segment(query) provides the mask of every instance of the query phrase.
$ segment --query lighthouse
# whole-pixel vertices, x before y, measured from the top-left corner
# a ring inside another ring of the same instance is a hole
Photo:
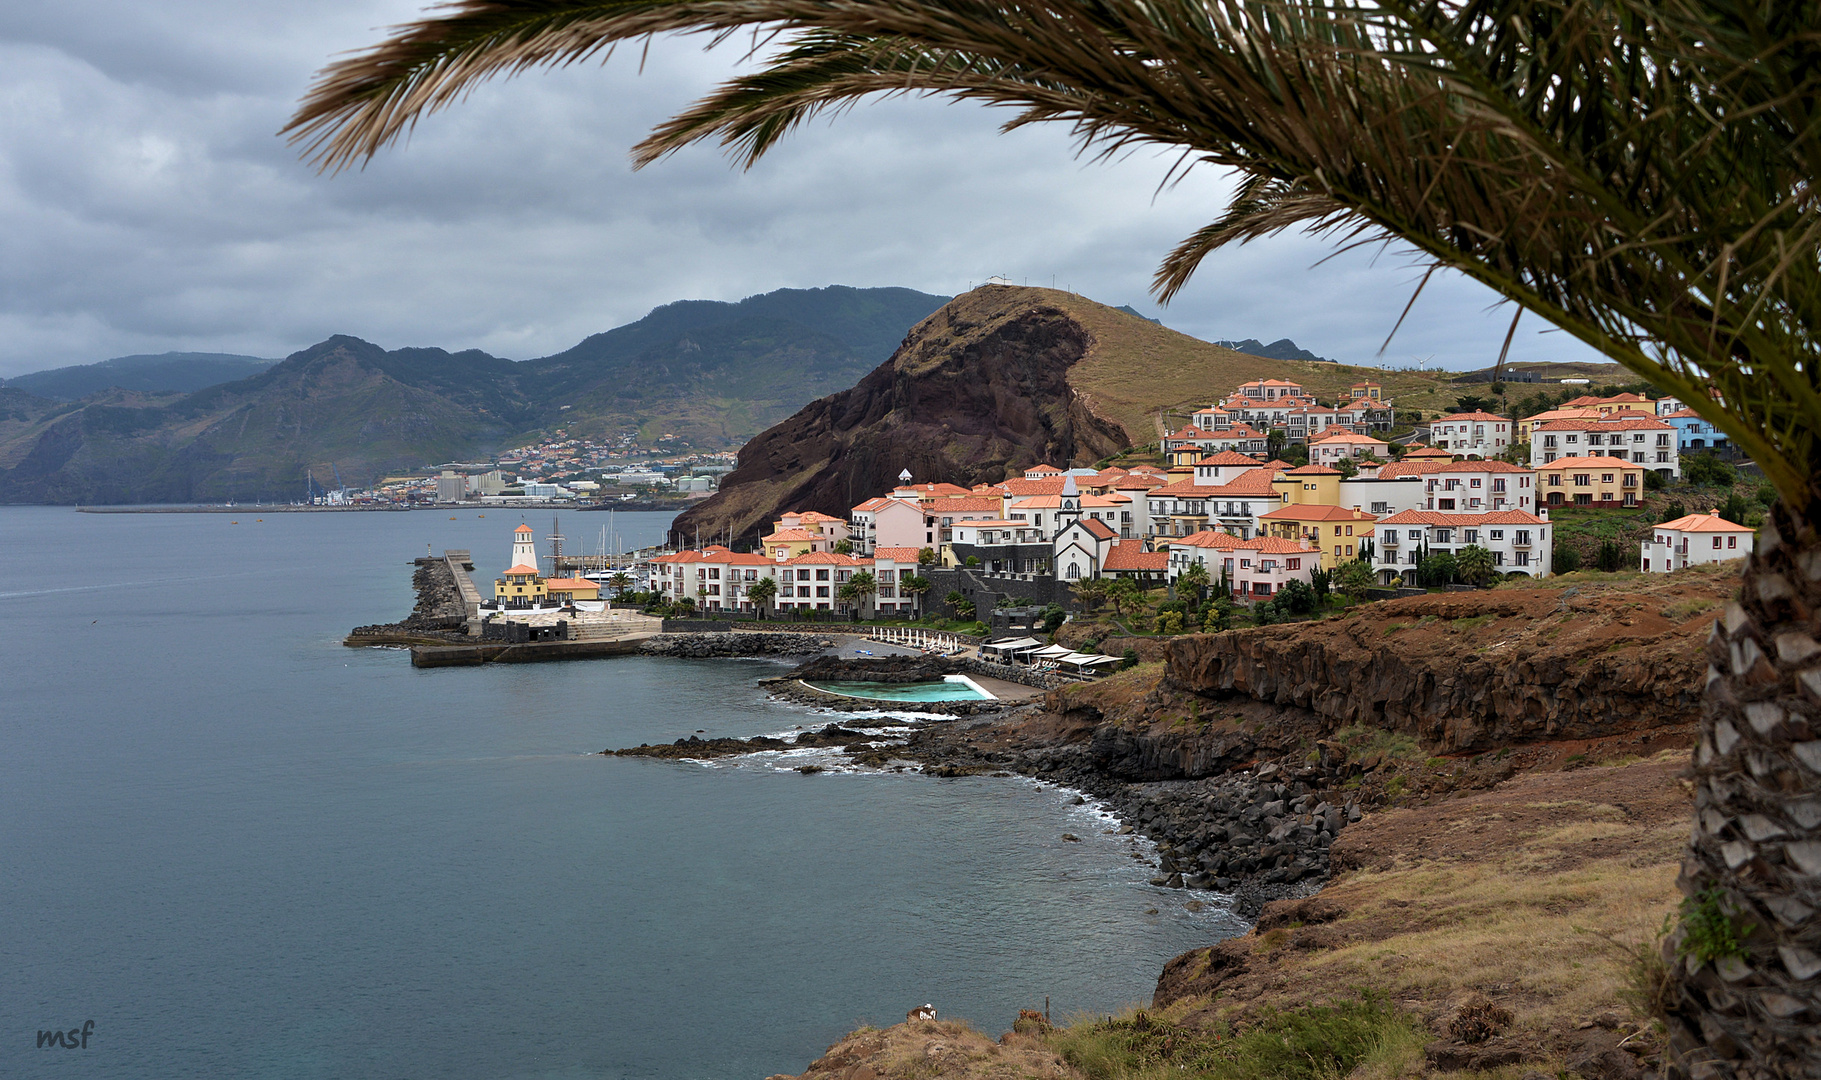
[[[506,573],[537,573],[538,558],[535,550],[534,533],[530,525],[522,524],[515,530],[511,559],[509,563],[510,569]]]
[[[538,571],[533,530],[527,525],[522,524],[515,530],[511,561],[508,569],[495,582],[495,603],[504,608],[519,608],[540,606],[547,596],[547,583]]]

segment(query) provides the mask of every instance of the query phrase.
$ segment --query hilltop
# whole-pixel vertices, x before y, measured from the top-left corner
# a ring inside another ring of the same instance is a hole
[[[4,380],[4,384],[47,399],[73,401],[115,389],[158,394],[187,393],[258,374],[275,364],[276,360],[233,354],[183,352],[168,352],[163,354],[126,356],[90,364],[39,371]]]

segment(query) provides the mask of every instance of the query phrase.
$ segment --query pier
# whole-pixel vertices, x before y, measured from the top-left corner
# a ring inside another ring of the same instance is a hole
[[[474,568],[470,550],[463,549],[445,549],[443,559],[447,565],[460,597],[466,619],[477,624],[480,616],[479,610],[482,599],[480,592],[470,576]]]

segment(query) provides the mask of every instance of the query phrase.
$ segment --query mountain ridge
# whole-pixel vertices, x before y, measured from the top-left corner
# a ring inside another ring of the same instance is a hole
[[[603,440],[629,434],[644,443],[680,430],[679,443],[705,449],[731,448],[815,398],[850,385],[891,351],[907,329],[947,299],[906,289],[831,288],[776,291],[737,302],[681,301],[547,357],[515,362],[474,349],[407,348],[387,350],[352,335],[334,335],[247,377],[176,395],[105,390],[76,402],[60,402],[8,385],[0,396],[0,502],[167,502],[294,498],[302,493],[305,470],[336,468],[351,485],[440,461],[476,457],[554,430]]]

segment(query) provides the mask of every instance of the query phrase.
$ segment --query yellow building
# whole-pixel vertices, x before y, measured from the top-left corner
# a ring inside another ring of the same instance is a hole
[[[532,528],[522,524],[515,530],[511,562],[508,569],[495,582],[494,601],[504,607],[526,607],[541,604],[548,598],[547,583],[538,570]]]
[[[1259,521],[1267,535],[1290,540],[1306,540],[1320,554],[1320,569],[1331,570],[1341,563],[1356,557],[1358,541],[1371,537],[1378,518],[1358,510],[1331,505],[1307,503],[1288,505],[1259,516]]]
[[[1319,465],[1306,465],[1278,473],[1271,484],[1286,504],[1310,504],[1338,506],[1340,502],[1339,485],[1344,476],[1336,469]]]
[[[1545,507],[1565,505],[1638,506],[1643,491],[1645,466],[1626,462],[1615,457],[1562,457],[1537,469],[1538,504]]]
[[[599,599],[599,584],[593,581],[585,578],[551,578],[544,582],[549,598],[559,603],[568,603],[579,600],[584,601],[594,601]]]

